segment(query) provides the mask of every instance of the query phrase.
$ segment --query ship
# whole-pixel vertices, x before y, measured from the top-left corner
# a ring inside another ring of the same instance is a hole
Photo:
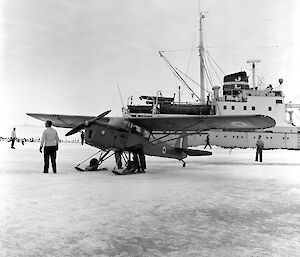
[[[250,84],[248,73],[245,71],[241,71],[223,76],[223,85],[212,87],[212,95],[211,100],[209,94],[205,99],[205,94],[202,86],[198,103],[185,103],[180,101],[176,102],[174,97],[164,97],[159,90],[154,96],[140,96],[140,100],[144,100],[145,104],[134,105],[132,97],[129,98],[127,106],[123,110],[123,115],[137,117],[141,116],[170,115],[251,115],[258,114],[272,117],[276,122],[275,128],[261,129],[253,131],[229,131],[213,129],[205,132],[189,136],[189,146],[196,146],[205,145],[208,133],[210,137],[210,144],[225,148],[252,148],[256,147],[256,141],[260,135],[264,143],[264,149],[283,149],[300,150],[300,128],[294,124],[292,115],[294,108],[300,109],[300,104],[286,103],[283,91],[283,79],[279,77],[277,85],[256,85],[256,63],[260,62],[259,58],[247,61],[252,67],[252,80]],[[204,69],[203,54],[204,48],[201,34],[202,32],[202,20],[205,16],[200,12],[200,42],[199,46],[200,66],[200,85],[204,85]],[[174,68],[160,51],[160,54],[180,80],[187,84],[179,74],[178,69]]]

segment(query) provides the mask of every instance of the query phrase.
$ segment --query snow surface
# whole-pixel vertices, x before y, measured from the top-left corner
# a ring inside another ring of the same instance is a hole
[[[148,157],[147,173],[127,176],[116,176],[109,171],[89,172],[78,172],[73,167],[98,150],[86,145],[61,143],[58,155],[58,174],[42,174],[43,164],[42,154],[38,151],[39,145],[35,143],[16,144],[16,150],[10,149],[9,143],[0,141],[0,256],[7,256],[240,256],[300,256],[300,152],[284,150],[264,151],[264,163],[254,163],[255,149],[235,149],[231,151],[214,147],[212,156],[187,158],[187,165],[184,169],[177,160]],[[114,160],[110,159],[105,165],[109,170],[113,168]]]

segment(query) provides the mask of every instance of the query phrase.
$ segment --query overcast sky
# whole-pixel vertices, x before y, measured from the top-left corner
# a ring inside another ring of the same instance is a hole
[[[9,135],[12,127],[16,126],[20,134],[25,124],[43,126],[43,124],[24,114],[30,112],[93,115],[97,115],[112,108],[112,115],[121,115],[122,104],[117,87],[118,83],[125,103],[130,95],[137,97],[143,94],[154,94],[161,89],[166,96],[177,92],[178,83],[158,53],[159,50],[166,50],[165,54],[171,63],[191,76],[198,81],[198,62],[197,57],[199,10],[199,1],[175,0],[44,0],[1,0],[0,63],[0,135]],[[300,57],[300,2],[295,0],[201,0],[201,9],[207,11],[204,26],[206,49],[226,74],[242,70],[249,72],[249,65],[245,62],[250,59],[261,59],[257,73],[265,78],[266,83],[276,84],[279,78],[283,78],[286,100],[300,103],[299,61]]]

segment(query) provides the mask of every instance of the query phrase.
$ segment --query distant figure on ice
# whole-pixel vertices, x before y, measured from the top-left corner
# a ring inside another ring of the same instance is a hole
[[[260,160],[261,163],[262,161],[262,154],[264,146],[264,143],[262,139],[261,140],[261,136],[260,134],[256,143],[257,148],[256,149],[256,156],[255,161],[258,161],[258,156]]]
[[[48,120],[45,124],[46,128],[43,132],[39,151],[42,153],[42,149],[44,145],[44,172],[42,173],[48,173],[49,165],[49,157],[51,158],[51,162],[53,171],[53,173],[57,173],[56,166],[56,153],[58,149],[59,139],[58,135],[56,130],[51,127],[52,126],[52,122]]]
[[[13,128],[12,132],[11,133],[11,148],[14,149],[15,149],[14,145],[16,138],[16,128]]]
[[[206,143],[205,147],[204,148],[205,150],[207,146],[209,146],[211,150],[211,148],[212,148],[209,141],[209,134],[207,134]]]
[[[84,142],[84,138],[85,136],[83,130],[81,133],[81,143],[83,146]]]

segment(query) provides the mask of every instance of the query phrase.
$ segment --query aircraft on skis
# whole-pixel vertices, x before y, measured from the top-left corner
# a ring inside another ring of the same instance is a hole
[[[261,128],[262,129],[275,126],[275,121],[270,117],[262,115],[220,116],[202,115],[178,115],[143,117],[107,117],[109,110],[95,117],[91,116],[27,113],[27,115],[45,122],[48,120],[52,121],[53,126],[72,129],[65,135],[70,136],[85,129],[85,142],[90,145],[102,150],[99,159],[92,159],[89,166],[85,169],[92,170],[97,170],[99,165],[111,156],[115,155],[117,167],[113,172],[119,175],[124,175],[145,172],[146,166],[145,155],[176,159],[183,162],[183,167],[185,167],[184,159],[188,156],[202,156],[211,155],[212,153],[207,151],[192,149],[188,148],[188,136],[212,129],[221,129],[231,131],[247,131]],[[125,169],[122,168],[122,162],[125,162]],[[76,169],[83,170],[77,166]]]

